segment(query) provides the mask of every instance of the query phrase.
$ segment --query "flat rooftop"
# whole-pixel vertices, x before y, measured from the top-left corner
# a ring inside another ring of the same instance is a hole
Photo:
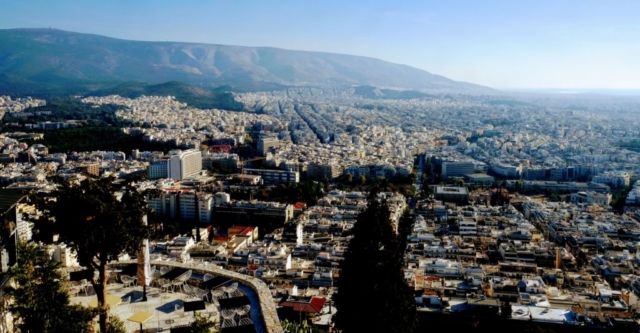
[[[564,323],[571,323],[576,322],[572,312],[569,310],[561,308],[553,308],[530,306],[512,305],[512,318],[520,320],[529,320],[549,322]]]
[[[436,193],[439,194],[468,194],[468,191],[466,187],[449,187],[437,186],[436,189]]]

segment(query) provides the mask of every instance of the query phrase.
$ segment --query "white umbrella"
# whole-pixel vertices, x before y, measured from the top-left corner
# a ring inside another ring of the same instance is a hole
[[[137,258],[138,258],[137,277],[137,283],[139,286],[143,286],[143,301],[146,301],[146,286],[150,285],[152,280],[152,276],[150,264],[149,243],[148,239],[144,239],[141,244],[141,246]],[[146,214],[143,218],[143,222],[146,227],[147,224],[147,219]]]

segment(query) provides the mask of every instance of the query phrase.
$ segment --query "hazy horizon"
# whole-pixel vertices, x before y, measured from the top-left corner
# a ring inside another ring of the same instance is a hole
[[[191,42],[247,46],[259,46],[366,56],[414,67],[458,81],[468,82],[508,90],[639,90],[640,62],[640,45],[634,41],[640,29],[633,14],[640,11],[640,3],[632,1],[605,3],[594,1],[541,1],[533,4],[492,1],[480,3],[463,1],[453,4],[437,1],[429,3],[406,1],[391,3],[376,1],[343,3],[335,1],[301,4],[287,1],[271,4],[260,2],[192,1],[187,4],[113,1],[108,3],[91,3],[75,0],[52,3],[36,0],[29,3],[9,2],[0,16],[0,28],[52,28],[133,40]]]

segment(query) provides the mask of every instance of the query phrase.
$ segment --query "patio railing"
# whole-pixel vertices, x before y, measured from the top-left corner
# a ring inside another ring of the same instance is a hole
[[[257,294],[260,305],[260,309],[265,326],[268,333],[282,333],[283,330],[277,315],[276,308],[271,292],[266,284],[261,280],[254,277],[223,269],[213,265],[207,265],[200,263],[184,263],[160,260],[152,260],[151,264],[157,267],[166,266],[176,268],[190,269],[195,273],[203,275],[209,273],[214,275],[223,276],[246,286],[252,289]],[[133,264],[137,264],[137,260],[122,260],[124,261],[114,262],[110,265],[115,266]]]

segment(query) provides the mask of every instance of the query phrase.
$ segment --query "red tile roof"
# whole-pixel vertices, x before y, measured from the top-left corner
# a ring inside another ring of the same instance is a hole
[[[293,311],[309,313],[320,313],[323,307],[326,302],[326,298],[312,297],[309,302],[300,301],[293,299],[286,299],[279,303],[279,306],[292,308]]]
[[[302,202],[297,202],[294,204],[294,208],[298,209],[302,209],[306,207],[307,205],[306,203]]]
[[[255,228],[253,227],[247,227],[239,233],[241,234],[239,235],[245,236],[254,231]]]

